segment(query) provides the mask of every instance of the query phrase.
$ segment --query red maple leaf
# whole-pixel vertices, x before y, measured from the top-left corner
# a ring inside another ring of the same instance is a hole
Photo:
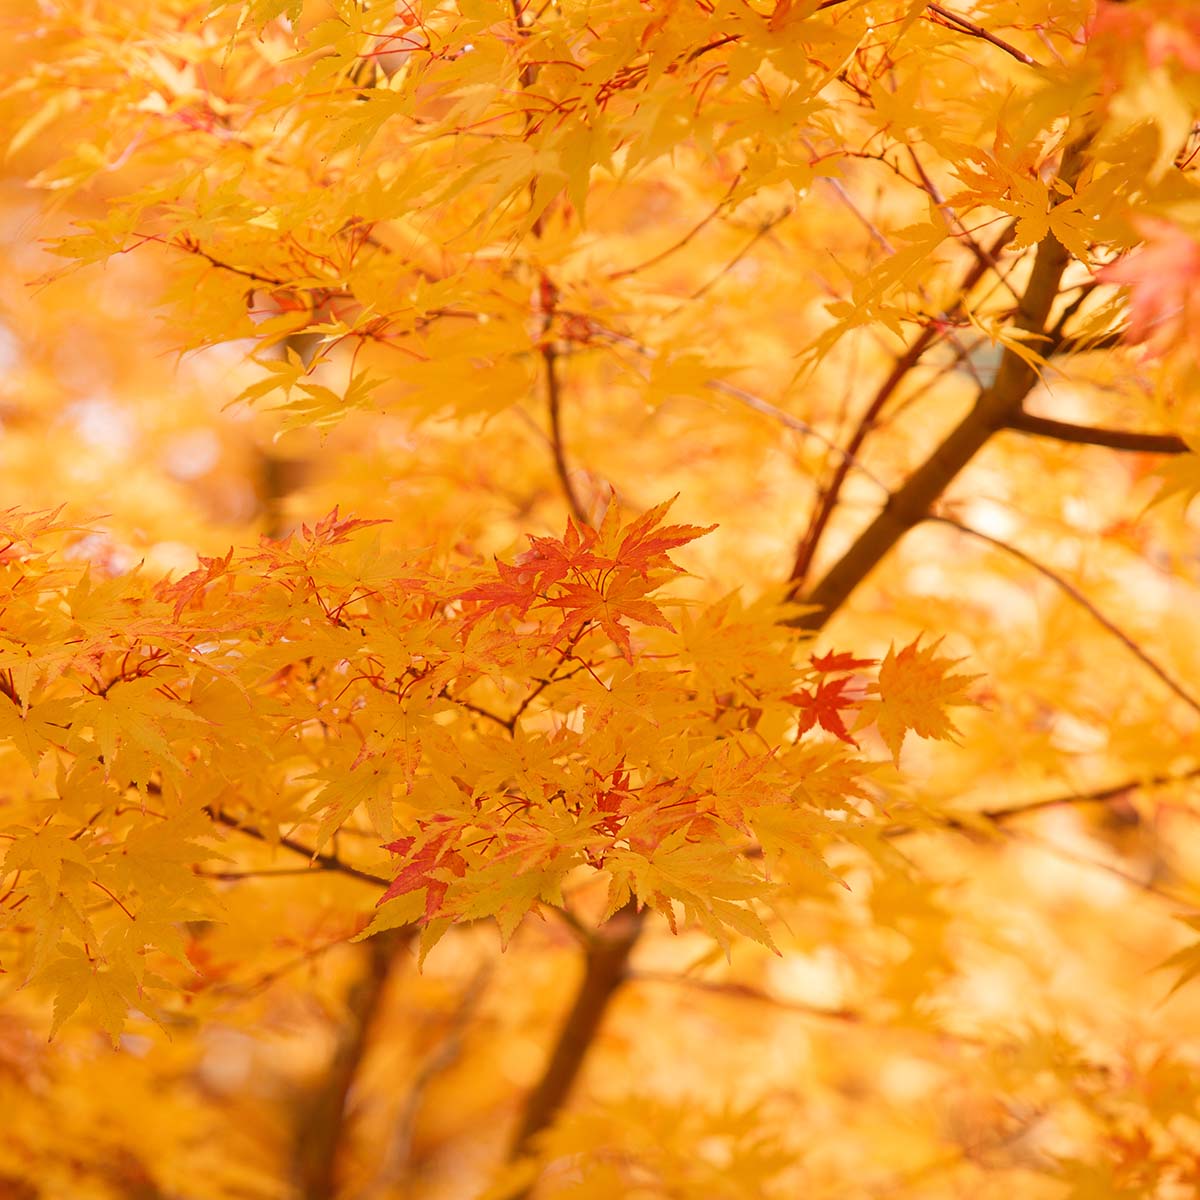
[[[387,519],[363,519],[350,516],[341,518],[337,505],[331,511],[311,528],[307,525],[302,525],[301,533],[305,540],[326,545],[334,545],[344,542],[352,532],[358,529],[389,522]]]
[[[646,570],[656,566],[674,566],[667,556],[668,552],[712,531],[717,525],[706,526],[680,525],[660,526],[659,522],[673,504],[673,499],[649,510],[622,531],[616,557],[622,565]]]
[[[232,561],[233,551],[232,546],[224,558],[198,556],[200,566],[173,583],[164,581],[156,589],[156,596],[161,600],[176,600],[172,620],[179,622],[182,612],[195,600],[202,597],[207,585],[228,572]]]
[[[473,620],[501,608],[513,607],[523,614],[537,597],[539,589],[539,579],[536,571],[519,566],[497,561],[496,566],[498,578],[467,590],[460,594],[460,599],[478,601],[478,606],[472,615]]]
[[[601,589],[588,583],[566,585],[562,594],[546,601],[547,605],[567,610],[563,622],[556,632],[556,638],[572,636],[589,622],[596,622],[617,645],[628,662],[633,660],[629,631],[622,619],[628,619],[673,630],[675,629],[656,605],[643,596],[657,585],[634,570],[616,572]]]
[[[426,889],[424,919],[429,922],[438,912],[449,886],[447,881],[434,875],[434,871],[445,870],[461,878],[465,873],[466,862],[458,852],[447,848],[446,843],[453,831],[446,830],[431,837],[413,854],[417,839],[410,837],[402,838],[387,844],[384,848],[410,858],[377,902],[377,907],[390,899],[422,888]]]
[[[841,740],[851,745],[857,745],[844,723],[839,710],[855,706],[855,700],[845,691],[854,681],[844,678],[820,683],[813,690],[786,695],[784,699],[796,705],[799,710],[798,738],[817,724]]]
[[[829,672],[850,671],[873,666],[877,663],[877,659],[862,659],[856,658],[851,654],[843,652],[831,652],[821,656],[810,656],[810,662],[813,669],[819,672]]]
[[[1200,353],[1200,239],[1170,222],[1156,218],[1142,217],[1134,223],[1146,240],[1142,246],[1127,257],[1100,270],[1095,277],[1101,282],[1122,285],[1129,289],[1130,316],[1127,340],[1133,343],[1145,343],[1153,353],[1163,353],[1179,341],[1188,340],[1196,351]]]

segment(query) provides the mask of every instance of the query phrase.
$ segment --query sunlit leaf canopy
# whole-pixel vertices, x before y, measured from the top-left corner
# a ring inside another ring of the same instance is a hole
[[[0,371],[0,1095],[13,1118],[0,1142],[0,1193],[23,1197],[898,1196],[1189,1196],[1200,1162],[1197,1098],[1197,520],[1200,16],[1168,0],[592,4],[3,0]]]

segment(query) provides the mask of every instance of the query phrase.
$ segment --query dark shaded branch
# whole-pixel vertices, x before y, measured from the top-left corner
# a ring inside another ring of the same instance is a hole
[[[614,995],[626,978],[628,960],[642,928],[645,913],[636,911],[632,901],[614,915],[607,924],[593,935],[586,951],[583,978],[541,1077],[528,1098],[511,1142],[510,1157],[517,1158],[527,1150],[532,1139],[550,1125],[567,1097],[599,1030],[600,1025]],[[521,1192],[510,1199],[521,1200],[527,1193]]]
[[[1075,444],[1100,446],[1130,452],[1171,455],[1189,452],[1189,447],[1183,439],[1171,434],[1157,434],[1084,426],[1018,412],[1007,422],[1007,428],[1015,431]]]
[[[671,984],[733,999],[769,1006],[773,1009],[812,1018],[849,1025],[867,1026],[874,1031],[889,1028],[887,1022],[872,1018],[859,1010],[847,1008],[828,1008],[775,996],[764,990],[739,982],[713,980],[661,971],[630,972],[629,981]],[[987,1045],[984,1039],[962,1032],[954,1032],[941,1028],[929,1028],[925,1029],[896,1026],[896,1031],[907,1037],[914,1032],[922,1032],[933,1038],[944,1039],[971,1046]]]
[[[995,822],[1001,823],[1013,818],[1050,809],[1087,804],[1101,804],[1124,797],[1133,791],[1167,786],[1200,778],[1200,766],[1178,774],[1161,773],[1145,778],[1128,780],[1088,792],[1062,794],[1008,807],[984,810],[980,815]]]
[[[1128,345],[1128,331],[1124,329],[1118,329],[1089,337],[1063,337],[1056,340],[1052,338],[1050,348],[1047,353],[1047,357],[1053,356],[1058,357],[1102,351]]]
[[[1121,881],[1132,888],[1165,901],[1176,908],[1195,909],[1195,899],[1158,885],[1153,879],[1139,877],[1115,863],[1104,861],[1080,854],[1061,844],[1023,831],[1005,830],[1003,835],[1015,842],[1024,842],[1065,861],[1105,873]]]
[[[366,1188],[356,1194],[355,1200],[378,1200],[397,1195],[396,1189],[412,1165],[412,1152],[420,1113],[426,1092],[435,1079],[453,1066],[460,1057],[470,1023],[484,994],[492,972],[490,966],[483,966],[474,975],[448,1019],[448,1027],[441,1041],[433,1047],[417,1071],[374,1179]]]
[[[996,432],[1007,425],[1037,381],[1036,369],[1013,349],[1006,349],[992,386],[982,390],[972,409],[891,497],[887,504],[819,583],[804,599],[814,607],[790,623],[813,632],[820,629],[906,532],[924,519],[933,503]],[[1039,244],[1030,277],[1013,322],[1013,329],[1044,339],[1044,329],[1070,255],[1052,234]],[[1075,142],[1065,151],[1060,177],[1072,186],[1082,165],[1083,145]],[[972,269],[983,270],[978,262]]]

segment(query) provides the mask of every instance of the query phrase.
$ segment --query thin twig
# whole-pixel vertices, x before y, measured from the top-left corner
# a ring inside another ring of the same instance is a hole
[[[674,243],[647,259],[635,265],[610,272],[606,277],[610,281],[622,279],[658,264],[687,245],[709,224],[715,219],[728,204],[743,175],[740,171],[734,178],[727,189],[725,194],[712,210],[687,232]]]
[[[814,427],[744,388],[724,380],[714,378],[706,381],[703,386],[708,390],[728,397],[774,420],[795,432],[818,441],[845,463],[847,471],[856,470],[886,492],[886,484],[852,456]],[[592,323],[590,331],[593,336],[628,348],[651,362],[661,357],[658,351],[639,342],[633,338]]]
[[[992,545],[1016,558],[1049,580],[1092,616],[1092,618],[1118,640],[1154,674],[1165,686],[1196,712],[1200,714],[1200,700],[1192,695],[1141,648],[1134,640],[1107,617],[1069,581],[1052,569],[1017,547],[945,515],[929,515],[928,520],[949,526]]]
[[[774,217],[761,224],[747,243],[713,276],[689,295],[689,300],[698,300],[720,282],[753,248],[763,238],[795,211],[789,207]]]
[[[922,186],[928,195],[933,200],[949,226],[958,229],[960,235],[976,258],[996,274],[997,279],[1006,287],[1012,297],[1019,302],[1020,296],[1003,272],[1000,264],[993,253],[979,244],[937,186],[918,157],[912,145],[906,147]]]
[[[277,845],[293,853],[306,857],[310,862],[324,870],[336,872],[372,885],[387,887],[392,882],[389,878],[371,873],[347,864],[335,855],[316,852],[310,847],[288,836],[272,838],[255,828],[221,811],[206,806],[205,812],[214,821],[254,839],[272,846]]]
[[[662,971],[641,970],[628,973],[628,978],[632,982],[664,983],[687,987],[736,999],[758,1002],[816,1018],[850,1024],[860,1024],[863,1020],[862,1014],[854,1010],[845,1008],[827,1008],[773,996],[763,990],[737,982],[712,980]]]
[[[1029,66],[1039,65],[1034,58],[1001,38],[966,18],[950,11],[935,3],[927,3],[926,8],[962,31],[986,41],[1002,50],[1023,64]]]
[[[1000,824],[1025,816],[1054,809],[1093,804],[1104,804],[1122,798],[1135,791],[1164,787],[1200,779],[1200,766],[1178,773],[1162,773],[1143,778],[1133,778],[1085,792],[1074,791],[1007,806],[980,810],[958,817],[947,814],[938,814],[936,818],[937,828],[950,829],[969,834],[978,832],[977,821],[982,820]],[[892,825],[883,835],[891,840],[929,831],[926,826],[912,824]]]
[[[547,341],[540,350],[545,374],[551,446],[556,474],[570,510],[576,521],[583,525],[589,523],[586,510],[575,489],[571,480],[564,447],[561,412],[561,382],[558,375],[557,354],[552,343]]]

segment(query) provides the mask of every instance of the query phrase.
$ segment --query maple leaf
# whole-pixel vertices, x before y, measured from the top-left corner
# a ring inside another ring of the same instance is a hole
[[[301,530],[303,539],[313,545],[331,546],[345,542],[355,530],[372,526],[388,523],[387,519],[374,519],[356,518],[352,514],[342,518],[339,513],[339,506],[336,506],[312,527],[306,524],[302,525]]]
[[[1096,272],[1097,281],[1128,287],[1130,292],[1130,316],[1128,340],[1133,343],[1146,343],[1151,352],[1162,353],[1179,340],[1187,338],[1195,352],[1200,353],[1200,238],[1172,222],[1153,217],[1141,217],[1134,223],[1145,240],[1144,245],[1125,258]]]
[[[51,963],[41,975],[41,985],[52,990],[55,996],[53,1020],[50,1031],[51,1038],[79,1006],[86,1000],[96,1022],[109,1036],[113,1044],[117,1046],[128,1010],[138,1004],[139,990],[136,974],[129,966],[119,964],[104,966],[89,959],[82,948],[66,946],[58,959]]]
[[[813,669],[819,672],[832,672],[851,671],[876,665],[877,659],[860,659],[849,653],[830,652],[820,656],[810,655],[810,663]]]
[[[384,848],[408,860],[377,902],[377,907],[394,898],[422,888],[427,889],[423,920],[430,923],[437,915],[450,885],[444,874],[461,877],[465,874],[466,864],[462,856],[447,845],[456,832],[448,829],[421,840],[415,837],[405,837],[386,844]]]
[[[1200,975],[1200,942],[1196,942],[1177,951],[1156,965],[1155,970],[1178,970],[1179,974],[1166,995],[1173,995],[1186,984]],[[1180,915],[1175,918],[1193,931],[1200,932],[1200,915]]]
[[[25,713],[4,694],[0,692],[0,743],[7,742],[15,747],[27,761],[32,769],[36,771],[55,734],[61,732],[54,719],[61,716],[61,705],[50,702],[32,707]]]
[[[853,680],[844,678],[821,682],[813,690],[786,695],[783,699],[796,705],[800,711],[797,738],[817,724],[828,732],[850,745],[857,745],[843,721],[840,710],[857,706],[858,698],[848,694],[847,689],[853,685]]]
[[[585,583],[567,585],[562,594],[545,601],[547,605],[568,610],[556,634],[557,638],[569,638],[590,622],[596,622],[618,647],[626,660],[632,662],[633,656],[629,630],[621,619],[632,619],[644,624],[675,630],[658,606],[643,597],[657,585],[632,571],[618,571],[602,589]]]
[[[199,556],[200,567],[174,582],[163,581],[155,590],[156,597],[167,602],[174,600],[173,619],[178,623],[184,610],[195,601],[201,601],[208,585],[229,572],[233,555],[232,545],[224,558]]]
[[[1186,439],[1190,452],[1176,456],[1156,468],[1154,475],[1162,480],[1162,485],[1151,505],[1158,505],[1176,496],[1180,497],[1185,509],[1200,492],[1200,435],[1194,434]]]
[[[667,566],[677,569],[667,556],[669,550],[675,549],[711,532],[717,528],[716,524],[703,527],[691,525],[676,525],[664,526],[659,523],[676,501],[676,496],[648,510],[633,522],[618,531],[610,526],[610,521],[615,525],[616,503],[612,499],[606,513],[601,535],[602,544],[611,543],[615,535],[620,537],[614,557],[620,564],[646,571],[654,567]]]
[[[866,701],[856,729],[874,723],[897,764],[905,735],[910,730],[925,738],[953,740],[958,732],[946,713],[947,707],[972,703],[965,697],[965,688],[981,676],[949,675],[948,668],[963,660],[940,657],[935,652],[943,638],[922,649],[919,636],[897,654],[893,644],[880,667],[878,683],[872,687],[879,699]]]
[[[538,570],[532,565],[511,564],[498,560],[495,565],[498,579],[472,587],[460,593],[460,599],[474,601],[476,605],[471,614],[473,620],[503,608],[512,608],[523,615],[538,596],[541,580]]]

